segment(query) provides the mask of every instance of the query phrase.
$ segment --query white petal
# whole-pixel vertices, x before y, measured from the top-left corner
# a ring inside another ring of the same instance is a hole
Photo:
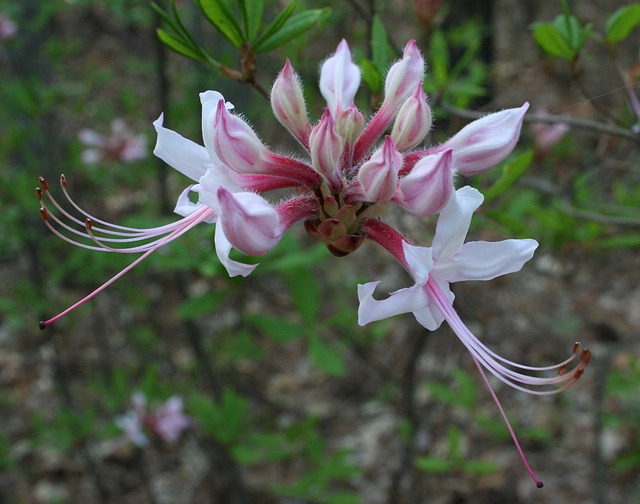
[[[225,235],[221,225],[216,225],[214,240],[215,247],[218,258],[227,271],[230,277],[239,276],[247,277],[259,264],[246,264],[230,259],[229,255],[232,247],[231,244]]]
[[[467,234],[473,212],[479,207],[483,200],[482,194],[475,189],[468,186],[465,186],[454,193],[445,207],[442,209],[437,222],[436,231],[433,241],[433,256],[437,262],[445,261],[450,257],[459,251],[463,244]]]
[[[432,311],[431,307],[426,307],[422,309],[412,313],[418,322],[420,324],[427,329],[433,331],[440,327],[444,318],[440,315],[441,320],[437,321],[436,320]],[[436,312],[439,314],[439,311]]]
[[[402,243],[404,255],[416,284],[423,285],[427,282],[429,274],[433,266],[432,248],[428,247],[421,247],[412,245],[405,241]]]
[[[210,207],[208,208],[213,208],[212,206],[202,202],[202,198],[200,195],[200,200],[196,203],[192,202],[189,194],[196,191],[197,186],[188,186],[180,195],[174,209],[175,213],[184,217],[186,217],[192,214],[197,210],[201,209],[205,205]],[[213,224],[217,221],[217,215],[213,215],[202,222]]]
[[[193,186],[188,186],[180,195],[174,209],[174,212],[179,215],[186,217],[190,215],[203,206],[201,204],[192,202],[189,196]]]
[[[384,300],[377,300],[373,298],[373,293],[380,282],[378,281],[358,285],[358,296],[360,303],[358,311],[358,323],[362,326],[368,323],[388,318],[400,314],[417,311],[427,306],[428,300],[423,287],[419,285],[415,285],[409,288],[401,289],[390,294],[388,298]]]
[[[502,275],[519,271],[522,267],[533,255],[538,243],[531,239],[511,239],[498,242],[486,242],[482,241],[465,243],[459,252],[445,262],[437,264],[433,271],[434,277],[445,279],[450,282],[473,280],[489,280]]]
[[[153,123],[157,133],[157,141],[154,151],[155,155],[177,170],[193,180],[198,181],[205,173],[208,168],[213,166],[208,154],[207,149],[187,139],[175,132],[162,126],[163,122],[163,114]]]

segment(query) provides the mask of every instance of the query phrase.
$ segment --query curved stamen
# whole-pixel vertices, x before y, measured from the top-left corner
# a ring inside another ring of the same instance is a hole
[[[94,230],[107,234],[111,234],[115,236],[127,236],[148,235],[156,231],[158,235],[174,230],[174,224],[164,225],[145,229],[122,226],[105,221],[94,216],[83,209],[73,200],[66,190],[67,184],[66,178],[63,173],[60,178],[60,183],[63,193],[70,204],[85,218],[89,218],[93,221],[120,231],[116,231],[94,226]],[[48,184],[43,177],[38,177],[45,195],[62,215],[82,228],[85,227],[84,221],[78,219],[65,210],[50,193]],[[42,201],[42,191],[38,188],[36,193],[40,201]]]
[[[550,378],[542,378],[524,375],[507,368],[498,362],[512,362],[502,358],[493,358],[496,354],[483,345],[468,329],[459,317],[438,285],[431,278],[427,281],[426,288],[431,300],[444,316],[449,325],[470,352],[473,360],[503,419],[525,468],[539,489],[544,485],[536,476],[527,459],[510,422],[485,372],[484,367],[501,381],[514,388],[531,394],[544,395],[557,393],[567,388],[580,378],[589,362],[591,354],[587,348],[582,351],[579,364],[570,372],[566,372],[568,363],[576,357],[580,347],[579,342],[573,345],[573,355],[558,365],[543,367],[535,367],[516,365],[519,369],[538,371],[558,370],[557,376]],[[538,391],[518,385],[518,383],[541,386],[562,385],[551,390]]]
[[[43,329],[55,322],[94,297],[129,271],[160,247],[172,241],[182,235],[201,222],[206,220],[215,215],[215,210],[205,207],[202,212],[197,212],[191,215],[191,219],[187,222],[181,221],[184,224],[160,240],[158,244],[152,248],[146,250],[144,254],[139,257],[134,261],[99,287],[86,296],[52,318],[40,322],[39,327]]]
[[[586,348],[581,354],[579,363],[570,373],[566,372],[567,364],[577,356],[579,345],[574,345],[574,354],[570,358],[556,366],[540,367],[532,367],[518,366],[522,369],[525,368],[538,372],[558,369],[556,376],[546,378],[533,376],[517,372],[502,365],[493,358],[494,354],[473,335],[459,317],[436,283],[429,279],[426,287],[429,295],[437,307],[441,311],[448,323],[468,350],[497,378],[504,383],[516,389],[535,395],[548,395],[557,393],[569,387],[581,376],[590,358],[590,351]],[[539,387],[550,386],[557,386],[549,390],[536,390],[519,384]]]
[[[125,253],[142,253],[159,245],[165,236],[207,212],[207,207],[203,207],[197,210],[192,214],[172,223],[151,228],[134,228],[116,225],[94,217],[89,214],[73,201],[65,190],[65,194],[70,204],[85,218],[84,222],[75,217],[65,210],[53,197],[50,193],[48,184],[44,178],[40,177],[41,188],[36,188],[36,195],[41,204],[41,215],[46,226],[57,236],[67,242],[79,247],[91,250]],[[81,231],[67,224],[48,208],[44,200],[44,195],[60,213],[70,221],[83,229]],[[67,236],[54,227],[52,222],[69,233],[94,242],[98,247],[78,241]],[[148,242],[138,246],[115,248],[104,243],[119,244],[133,243],[143,241]],[[64,191],[67,185],[66,178],[62,174],[60,182]],[[93,221],[97,221],[116,230],[93,225]],[[92,223],[87,229],[87,221]]]

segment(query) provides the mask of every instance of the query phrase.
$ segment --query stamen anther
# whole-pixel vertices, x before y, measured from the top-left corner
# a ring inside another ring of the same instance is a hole
[[[42,201],[43,197],[43,195],[42,188],[38,187],[36,187],[35,190],[36,195],[39,201]]]
[[[576,354],[579,350],[580,346],[580,342],[575,342],[573,346],[573,354]]]
[[[67,184],[66,176],[63,174],[60,175],[60,176],[60,184],[64,190],[65,188],[66,190]]]
[[[47,325],[44,321],[40,321],[39,323],[39,327],[42,331],[43,330],[47,327]]]
[[[40,208],[40,213],[42,218],[44,221],[48,221],[48,214],[47,210],[43,207]]]
[[[48,192],[49,188],[47,181],[44,178],[44,177],[39,176],[39,181],[42,187],[46,192],[47,190]]]

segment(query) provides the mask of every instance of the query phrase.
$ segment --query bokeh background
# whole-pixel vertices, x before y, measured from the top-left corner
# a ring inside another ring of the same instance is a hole
[[[406,286],[409,279],[390,257],[371,243],[344,259],[335,258],[300,229],[290,233],[248,279],[230,279],[213,254],[213,226],[202,225],[154,255],[91,302],[43,332],[37,322],[69,306],[127,265],[132,258],[77,249],[52,235],[42,224],[34,189],[43,175],[58,196],[57,178],[64,172],[71,195],[83,208],[110,221],[139,227],[173,221],[172,207],[187,181],[151,155],[155,139],[151,123],[164,111],[167,126],[200,143],[200,91],[218,89],[254,125],[264,142],[285,153],[299,149],[273,117],[268,102],[255,89],[168,50],[155,35],[161,20],[145,0],[1,0],[0,21],[0,503],[302,503],[341,504],[577,502],[599,504],[640,503],[640,143],[627,93],[640,94],[640,33],[637,29],[611,52],[591,37],[574,63],[548,57],[533,40],[531,23],[554,20],[563,10],[562,3],[515,0],[298,1],[296,9],[332,8],[323,25],[257,59],[257,80],[267,90],[288,57],[301,76],[311,116],[316,121],[324,108],[317,87],[319,65],[345,37],[357,62],[376,60],[370,42],[378,21],[388,34],[389,54],[396,58],[407,40],[415,37],[429,65],[426,85],[436,119],[429,142],[439,144],[475,115],[529,102],[537,120],[527,120],[517,149],[504,166],[466,181],[488,195],[475,219],[469,239],[536,238],[541,244],[535,258],[519,273],[487,283],[456,285],[456,308],[472,330],[497,352],[519,362],[541,365],[563,360],[578,339],[592,349],[593,361],[578,384],[558,396],[534,397],[494,385],[545,488],[537,490],[522,467],[504,426],[466,351],[447,326],[429,334],[408,315],[361,328],[357,324],[356,284],[381,278],[387,291]],[[204,19],[196,2],[178,0],[175,5],[192,37],[223,64],[239,67],[238,51]],[[575,17],[601,34],[611,13],[630,2],[603,0],[568,2]],[[120,427],[137,394],[146,397],[146,443],[135,444]],[[434,224],[389,209],[389,218],[418,243],[429,244]],[[171,397],[183,402],[171,412],[188,423],[173,441],[152,430]],[[364,82],[356,102],[365,111],[376,105],[375,88]],[[264,17],[269,22],[287,3],[268,1]],[[571,128],[544,121],[545,114],[573,121]]]

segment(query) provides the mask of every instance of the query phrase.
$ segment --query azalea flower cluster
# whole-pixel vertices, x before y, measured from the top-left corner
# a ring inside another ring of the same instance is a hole
[[[515,389],[534,394],[551,394],[565,389],[580,377],[591,355],[576,344],[569,359],[553,366],[533,367],[512,362],[494,353],[475,337],[454,310],[451,283],[468,280],[486,280],[517,271],[531,258],[538,243],[530,239],[464,243],[472,216],[483,200],[482,193],[471,187],[454,188],[455,174],[470,176],[490,169],[510,154],[516,144],[528,104],[489,115],[473,122],[442,144],[426,148],[421,146],[432,126],[432,114],[422,84],[426,65],[414,40],[405,46],[402,58],[391,66],[386,76],[383,103],[369,120],[353,103],[362,77],[345,40],[321,66],[320,91],[328,104],[316,124],[310,121],[299,77],[288,60],[271,89],[271,107],[276,118],[302,146],[304,159],[281,154],[266,147],[252,128],[217,91],[201,93],[203,147],[164,127],[162,115],[154,124],[158,137],[154,154],[195,182],[179,196],[175,212],[183,217],[172,224],[146,229],[120,226],[95,218],[80,208],[68,195],[64,175],[61,179],[62,192],[82,218],[75,217],[55,201],[43,179],[37,192],[45,225],[70,243],[98,251],[141,254],[133,263],[82,300],[56,316],[41,323],[42,329],[88,300],[155,251],[201,223],[216,223],[214,240],[217,256],[231,276],[247,276],[259,265],[240,262],[229,257],[232,247],[249,256],[262,256],[273,249],[288,229],[301,220],[309,234],[325,244],[334,256],[342,257],[356,251],[367,238],[383,247],[406,269],[414,284],[380,300],[373,297],[379,281],[358,286],[358,323],[362,325],[403,313],[411,313],[424,328],[435,331],[445,320],[470,352],[505,421],[525,465],[537,485],[542,485],[530,468],[484,370]],[[417,217],[439,216],[431,247],[419,246],[380,218],[385,205],[396,204]],[[292,188],[290,196],[278,201],[269,200],[270,190]]]
[[[173,396],[151,410],[148,409],[146,396],[140,392],[136,392],[131,399],[132,409],[126,413],[116,418],[115,423],[122,429],[127,440],[139,447],[147,446],[148,442],[147,432],[167,443],[174,443],[180,438],[184,431],[194,426],[194,421],[183,412],[183,399],[179,396]]]

